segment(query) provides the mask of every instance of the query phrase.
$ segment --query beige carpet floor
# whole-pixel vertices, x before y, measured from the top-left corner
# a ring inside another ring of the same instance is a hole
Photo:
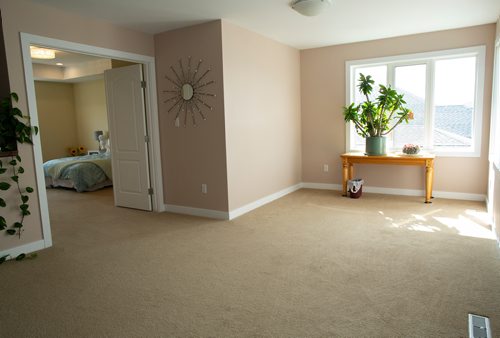
[[[157,214],[113,207],[111,189],[81,194],[70,191],[48,190],[54,246],[39,253],[38,259],[19,262],[8,262],[0,267],[0,337],[394,337],[467,337],[467,314],[471,312],[490,316],[494,337],[500,337],[500,262],[498,249],[484,220],[484,203],[436,199],[432,205],[422,204],[422,198],[365,194],[358,200],[340,197],[337,191],[300,190],[232,221],[219,221],[167,213]]]

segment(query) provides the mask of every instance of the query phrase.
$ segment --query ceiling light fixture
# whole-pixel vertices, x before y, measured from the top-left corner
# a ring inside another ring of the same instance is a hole
[[[332,4],[332,0],[294,0],[290,5],[292,9],[303,15],[308,16],[314,16],[318,15],[324,11]]]
[[[43,48],[32,46],[30,46],[30,54],[32,58],[39,59],[54,59],[55,57],[55,51],[50,49]]]

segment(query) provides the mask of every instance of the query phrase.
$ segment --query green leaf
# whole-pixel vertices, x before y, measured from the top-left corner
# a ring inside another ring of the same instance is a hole
[[[25,195],[21,195],[21,199],[23,203],[25,203],[29,200],[29,196]]]
[[[11,93],[10,94],[10,95],[13,101],[18,102],[18,97],[17,93],[13,92]]]
[[[10,161],[9,164],[13,166],[17,165],[17,161],[14,159]]]
[[[34,191],[35,190],[31,187],[26,187],[26,191],[29,193],[33,193]]]
[[[19,167],[18,169],[18,173],[22,173],[21,174],[25,172],[24,168],[23,167]]]
[[[25,203],[22,204],[19,206],[21,210],[28,210],[29,206],[28,204],[23,204]]]
[[[27,209],[26,210],[22,210],[21,213],[23,216],[27,216],[31,214]]]
[[[16,234],[16,230],[14,229],[7,229],[6,232],[8,235],[14,235]]]
[[[18,162],[21,162],[21,157],[18,155],[16,155],[16,158]]]
[[[6,207],[6,203],[4,199],[2,198],[0,198],[0,207]]]
[[[1,257],[0,258],[0,264],[4,263],[7,259],[9,256],[10,255],[5,255]]]
[[[16,108],[12,108],[12,114],[20,117],[23,117],[23,115],[20,109]]]
[[[34,134],[37,135],[39,131],[39,128],[36,126],[33,127],[34,131]]]
[[[9,183],[5,182],[0,182],[0,190],[4,190],[4,191],[9,189],[12,186]]]
[[[4,230],[7,226],[7,224],[5,218],[2,216],[0,216],[0,230]]]
[[[16,176],[11,176],[11,179],[15,182],[17,183],[19,180],[19,176],[15,175]]]
[[[15,222],[13,225],[14,228],[22,228],[23,226],[23,224],[19,222]]]
[[[0,168],[0,174],[4,174],[7,170],[6,168]]]
[[[26,256],[26,254],[22,253],[18,255],[15,259],[16,261],[20,261],[24,259]]]

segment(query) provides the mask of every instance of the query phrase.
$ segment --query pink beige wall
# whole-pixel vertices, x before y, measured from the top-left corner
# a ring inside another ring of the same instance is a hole
[[[298,50],[281,44],[227,22],[222,21],[222,37],[224,72],[224,88],[226,124],[226,139],[229,197],[229,210],[233,210],[244,205],[301,182],[300,103],[300,55]]]
[[[302,177],[304,182],[327,183],[341,184],[341,163],[338,156],[345,152],[345,124],[343,120],[342,108],[345,104],[345,61],[353,60],[475,46],[486,45],[486,66],[484,90],[484,103],[481,158],[455,158],[437,157],[435,165],[435,181],[434,190],[478,194],[486,195],[488,166],[487,164],[493,58],[493,47],[496,29],[494,24],[473,27],[357,43],[305,50],[301,51],[302,125]],[[355,176],[363,178],[368,186],[403,189],[423,189],[424,178],[422,169],[415,167],[408,167],[373,165],[363,165],[358,168]],[[330,164],[330,172],[323,173],[323,164]]]
[[[1,10],[0,13],[0,69],[2,70],[7,69],[6,55],[5,51],[5,47],[3,35],[3,28],[1,14]],[[1,76],[0,79],[0,98],[4,98],[8,96],[10,92],[9,84],[9,80],[7,75],[5,71],[5,75]]]
[[[156,66],[157,74],[159,106],[159,113],[165,198],[166,204],[222,211],[228,211],[225,128],[222,50],[221,21],[214,21],[208,23],[166,32],[155,36]],[[169,104],[164,103],[167,97],[163,90],[172,90],[172,85],[164,76],[175,77],[169,67],[179,68],[179,58],[183,61],[186,68],[188,55],[192,57],[193,68],[199,59],[203,60],[200,72],[212,68],[206,79],[216,81],[205,91],[216,94],[216,98],[207,98],[207,102],[214,106],[213,111],[204,110],[208,119],[204,121],[197,117],[198,126],[193,128],[189,118],[187,127],[175,127],[174,122],[175,112],[168,114]],[[208,194],[201,194],[201,184],[207,184]]]
[[[11,90],[18,93],[20,98],[19,107],[24,112],[28,114],[20,42],[20,31],[32,34],[129,52],[150,56],[154,56],[154,45],[153,36],[136,32],[115,26],[105,22],[82,17],[42,5],[32,3],[22,0],[0,0],[0,9],[2,14],[4,38],[5,42],[8,72]],[[0,251],[42,239],[41,222],[37,194],[30,201],[32,215],[25,220],[25,231],[21,239],[7,238],[0,235]],[[23,183],[27,185],[36,186],[34,170],[33,153],[31,146],[21,145],[19,151],[24,160],[23,161],[26,172],[23,177]],[[14,209],[5,214],[9,222],[13,220],[16,215]],[[7,201],[11,202],[12,196]]]
[[[35,81],[35,86],[39,124],[43,161],[69,156],[68,147],[76,147],[78,144],[77,131],[77,125],[75,111],[75,103],[73,83],[63,83]]]

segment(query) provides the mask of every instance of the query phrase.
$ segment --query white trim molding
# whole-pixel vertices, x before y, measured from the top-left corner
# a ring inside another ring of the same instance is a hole
[[[224,220],[229,220],[229,212],[223,211],[208,209],[189,207],[169,204],[166,204],[164,210],[168,212],[187,215],[210,218]]]
[[[305,182],[303,183],[302,184],[302,188],[310,189],[329,190],[340,191],[342,190],[342,186],[343,185],[339,184],[319,183]]]
[[[391,195],[414,196],[425,196],[425,191],[416,189],[404,189],[390,188],[369,186],[363,185],[363,192],[369,193],[386,194]],[[479,201],[486,202],[486,195],[480,194],[467,193],[457,192],[437,191],[433,191],[433,197],[440,198],[462,200]],[[308,182],[302,184],[303,188],[342,191],[342,185],[338,184],[314,183]]]
[[[272,194],[266,196],[229,212],[209,209],[195,208],[191,207],[167,204],[165,206],[165,211],[169,212],[209,218],[225,220],[232,220],[240,216],[291,193],[302,188],[303,184],[299,182],[298,184],[291,186]]]
[[[255,201],[233,210],[229,212],[229,219],[231,220],[251,211],[262,206],[282,197],[286,195],[296,191],[302,188],[302,183],[294,185],[259,199]]]
[[[232,220],[262,206],[303,188],[310,189],[341,191],[343,186],[339,184],[303,182],[289,187],[228,212],[209,209],[205,209],[182,206],[165,204],[165,210],[169,212],[216,219],[225,220]],[[363,186],[363,191],[367,193],[371,193],[408,196],[425,196],[424,190],[410,189],[401,189],[377,187]],[[433,196],[437,198],[477,201],[486,202],[486,195],[478,194],[456,192],[434,191]]]
[[[9,249],[1,251],[0,252],[0,257],[7,255],[10,255],[9,259],[15,259],[18,255],[23,254],[21,253],[27,254],[41,250],[47,247],[44,240],[41,240],[34,242],[23,245]]]

